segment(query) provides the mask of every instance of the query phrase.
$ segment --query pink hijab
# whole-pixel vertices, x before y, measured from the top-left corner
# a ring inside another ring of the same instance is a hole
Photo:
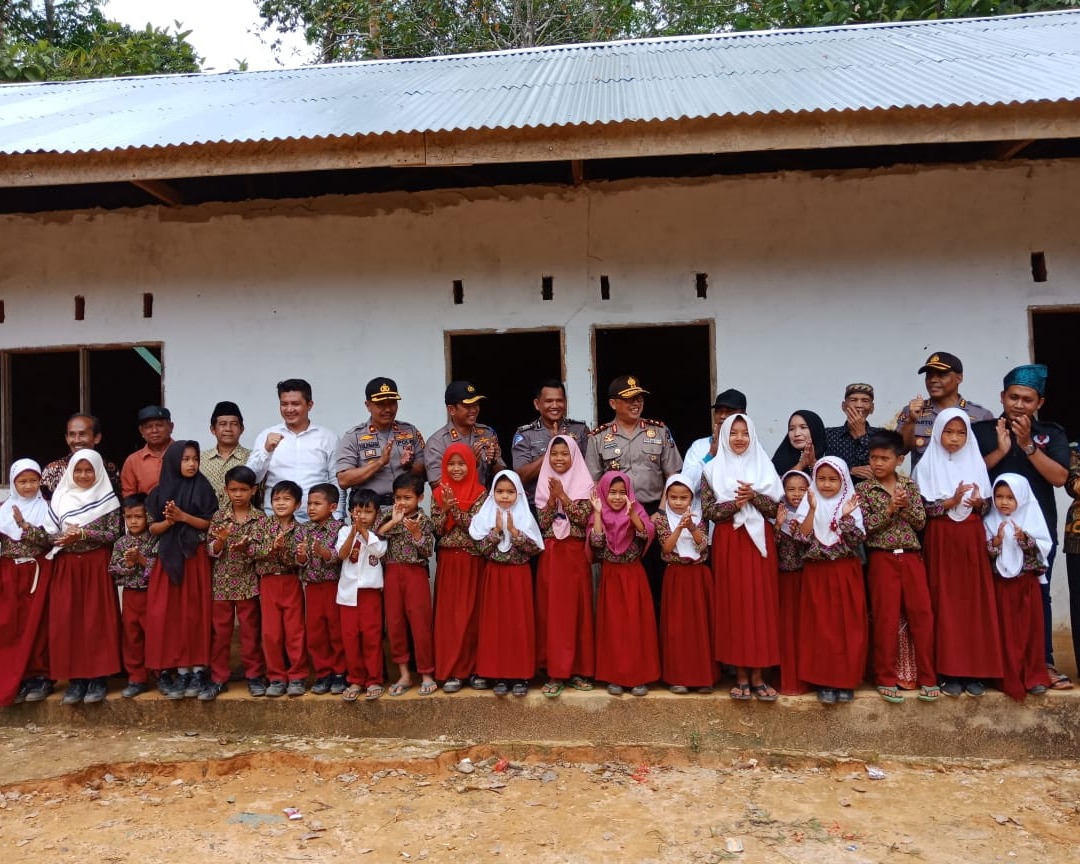
[[[544,509],[548,503],[550,495],[549,482],[553,477],[560,480],[567,495],[571,501],[588,500],[593,488],[593,481],[576,441],[572,437],[557,435],[550,441],[539,472],[534,499],[538,511]],[[555,472],[550,465],[550,450],[555,443],[564,443],[570,451],[571,463],[567,471],[562,474]],[[560,502],[556,508],[556,517],[553,523],[552,530],[556,539],[564,539],[570,535],[571,526],[563,507]]]
[[[643,507],[636,499],[631,481],[628,475],[620,471],[609,471],[602,476],[597,487],[601,505],[601,517],[605,532],[606,545],[614,555],[621,555],[630,547],[635,535],[635,529],[629,518],[629,510],[631,506],[642,521],[647,532],[646,549],[655,537],[655,527]],[[622,510],[614,511],[608,506],[607,495],[612,483],[618,480],[624,481],[630,505]]]

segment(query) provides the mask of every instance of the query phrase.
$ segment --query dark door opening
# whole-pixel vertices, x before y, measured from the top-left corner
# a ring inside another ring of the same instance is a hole
[[[533,406],[534,390],[540,381],[549,378],[563,380],[562,333],[558,330],[544,330],[497,333],[448,333],[450,380],[470,380],[486,398],[482,403],[480,421],[493,427],[498,435],[505,461],[509,466],[512,438],[517,427],[533,420],[537,414]]]
[[[1064,426],[1071,441],[1075,441],[1080,434],[1080,402],[1075,397],[1074,384],[1069,373],[1075,361],[1076,335],[1080,326],[1080,310],[1076,307],[1066,307],[1062,309],[1031,310],[1031,326],[1034,362],[1046,364],[1049,369],[1045,404],[1039,413],[1040,419],[1055,422]]]
[[[43,465],[69,452],[65,438],[66,421],[71,414],[80,411],[79,354],[76,350],[42,353],[13,353],[10,360],[11,378],[11,449],[8,464],[16,459],[28,457]],[[9,481],[5,473],[4,482]]]
[[[91,349],[88,358],[88,395],[90,412],[99,418],[102,424],[103,438],[99,449],[119,467],[127,455],[145,446],[137,427],[138,410],[148,405],[163,405],[161,361],[162,353],[160,345],[121,348]]]
[[[608,403],[607,390],[609,384],[616,376],[634,374],[650,393],[645,399],[644,417],[663,421],[671,430],[680,451],[683,455],[691,442],[710,433],[710,406],[713,400],[714,356],[711,328],[707,322],[703,324],[594,328],[594,363],[597,400],[597,422],[609,422],[613,415]],[[657,363],[657,358],[678,358],[678,362]],[[672,368],[678,368],[679,375],[671,375]]]

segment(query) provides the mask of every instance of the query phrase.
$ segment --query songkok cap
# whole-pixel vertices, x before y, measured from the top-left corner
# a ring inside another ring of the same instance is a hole
[[[930,356],[922,367],[918,370],[918,374],[923,374],[930,371],[963,373],[963,365],[959,358],[950,353],[944,352],[935,352]]]
[[[874,397],[874,391],[871,385],[864,383],[851,383],[846,386],[844,398],[846,399],[853,394],[863,394],[868,395],[872,400]]]
[[[365,391],[367,401],[378,402],[392,400],[400,400],[400,395],[395,380],[385,377],[376,377],[367,383]]]
[[[210,423],[212,427],[221,416],[235,416],[243,426],[243,418],[239,407],[235,402],[229,401],[220,401],[215,406],[212,412]]]
[[[609,398],[617,398],[628,399],[638,395],[648,395],[649,392],[640,386],[639,379],[632,375],[628,376],[620,376],[613,380],[609,386],[608,393]]]
[[[747,399],[744,393],[736,389],[727,389],[717,394],[716,398],[711,406],[712,409],[718,409],[724,407],[734,409],[739,412],[745,412],[747,408]]]
[[[1003,389],[1007,389],[1011,386],[1017,385],[1026,387],[1036,390],[1040,396],[1045,395],[1045,390],[1048,377],[1048,367],[1043,364],[1029,364],[1016,367],[1006,374],[1003,380]]]
[[[445,391],[445,405],[451,405],[461,403],[471,405],[482,399],[487,398],[483,395],[478,393],[474,385],[467,381],[459,381],[451,381]]]
[[[163,407],[155,405],[151,405],[143,408],[138,412],[138,423],[141,424],[149,421],[161,419],[162,420],[171,421],[171,414],[169,410]]]

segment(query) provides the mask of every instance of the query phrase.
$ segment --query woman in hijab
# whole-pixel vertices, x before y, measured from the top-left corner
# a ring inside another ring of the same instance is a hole
[[[799,409],[790,416],[787,428],[787,434],[773,455],[772,462],[778,474],[782,476],[792,470],[810,472],[817,460],[827,454],[826,445],[825,427],[819,415],[812,411]]]

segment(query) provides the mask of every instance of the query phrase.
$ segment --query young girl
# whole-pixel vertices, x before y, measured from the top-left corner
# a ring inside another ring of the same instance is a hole
[[[194,441],[177,441],[170,445],[163,456],[159,483],[148,496],[145,507],[151,520],[150,533],[158,537],[158,558],[150,573],[147,593],[146,664],[151,669],[178,669],[165,695],[173,699],[197,697],[210,682],[205,670],[210,661],[211,625],[211,569],[205,543],[206,533],[218,504],[217,496],[208,480],[199,471],[200,456],[199,445]]]
[[[108,569],[112,545],[123,531],[120,506],[99,454],[95,450],[81,449],[73,454],[53,494],[50,506],[50,518],[56,532],[52,537],[53,547],[47,557],[54,559],[50,588],[48,626],[50,678],[70,681],[61,703],[66,705],[99,702],[107,696],[106,677],[122,669],[120,646],[120,617],[117,593]]]
[[[858,549],[865,537],[861,513],[846,463],[838,457],[823,457],[814,467],[812,484],[796,513],[798,528],[795,537],[805,544],[799,623],[799,677],[818,686],[817,699],[824,704],[852,701],[865,668],[868,637],[865,585]]]
[[[503,470],[496,475],[490,495],[470,523],[469,532],[485,560],[481,591],[480,626],[477,650],[477,675],[498,679],[493,692],[501,697],[511,691],[507,679],[517,679],[512,688],[513,696],[526,696],[529,679],[536,673],[535,614],[529,558],[539,553],[544,541],[541,531],[529,508],[520,479],[514,471]]]
[[[774,529],[777,553],[779,594],[780,668],[779,692],[784,695],[800,695],[808,691],[805,685],[800,679],[798,668],[799,618],[803,563],[803,545],[793,536],[797,530],[797,523],[794,517],[810,486],[811,477],[802,471],[790,470],[781,477],[784,490],[784,499],[778,507]]]
[[[1003,686],[1005,693],[1021,702],[1026,694],[1043,695],[1051,684],[1045,663],[1044,648],[1044,624],[1040,584],[1046,581],[1046,563],[1053,541],[1039,505],[1033,496],[1027,479],[1015,473],[1004,473],[994,480],[992,507],[984,520],[988,549],[995,568],[994,584],[1001,629],[1004,671]]]
[[[461,689],[463,679],[470,679],[474,689],[485,689],[488,683],[475,675],[477,643],[479,626],[479,591],[483,562],[469,533],[470,521],[479,511],[488,495],[479,481],[475,454],[468,445],[458,442],[448,446],[443,456],[440,484],[434,491],[431,516],[438,539],[436,558],[434,621],[435,678],[444,681],[443,692],[454,693]]]
[[[982,496],[990,489],[988,474],[965,411],[949,407],[936,417],[927,449],[912,474],[924,500],[927,518],[924,540],[924,553],[935,622],[935,658],[937,674],[942,678],[941,690],[950,696],[960,696],[965,690],[974,697],[986,692],[982,679],[1003,677],[999,620],[981,516],[985,503]]]
[[[714,657],[719,662],[736,666],[736,683],[730,693],[731,699],[775,701],[778,693],[763,680],[762,669],[780,664],[778,563],[774,537],[765,520],[775,518],[783,490],[780,478],[758,441],[752,421],[745,414],[733,414],[725,420],[719,436],[720,445],[716,457],[707,465],[703,475],[702,508],[705,517],[715,523],[712,541],[712,569],[715,587],[714,624]]]
[[[682,474],[673,474],[666,482],[659,510],[652,517],[663,560],[666,564],[662,586],[660,632],[663,681],[669,682],[671,693],[686,694],[692,686],[703,693],[711,693],[717,676],[713,653],[713,577],[707,562],[708,554],[707,528],[689,478]]]
[[[604,474],[592,496],[593,522],[589,540],[594,553],[602,561],[596,615],[596,677],[607,682],[610,695],[622,695],[624,687],[629,686],[634,696],[645,696],[648,692],[647,683],[660,678],[660,669],[656,621],[651,593],[641,558],[655,536],[655,529],[641,504],[635,501],[633,487],[628,475],[620,471],[610,471]]]
[[[819,415],[811,411],[800,409],[791,415],[788,422],[787,435],[775,451],[772,461],[777,473],[783,475],[790,471],[798,471],[803,472],[811,470],[816,461],[826,454],[825,426]]]
[[[0,506],[0,705],[44,699],[53,688],[49,678],[45,618],[51,564],[44,556],[52,546],[44,526],[49,525],[48,506],[40,492],[41,470],[39,464],[30,459],[19,459],[12,464],[10,474],[10,495]]]
[[[575,690],[592,690],[589,680],[595,672],[592,571],[585,539],[591,508],[589,498],[593,489],[593,482],[577,443],[572,437],[556,436],[550,442],[538,476],[535,498],[538,520],[544,539],[544,548],[539,557],[536,584],[537,640],[537,667],[547,669],[548,681],[541,690],[547,698],[561,694],[566,678]]]

